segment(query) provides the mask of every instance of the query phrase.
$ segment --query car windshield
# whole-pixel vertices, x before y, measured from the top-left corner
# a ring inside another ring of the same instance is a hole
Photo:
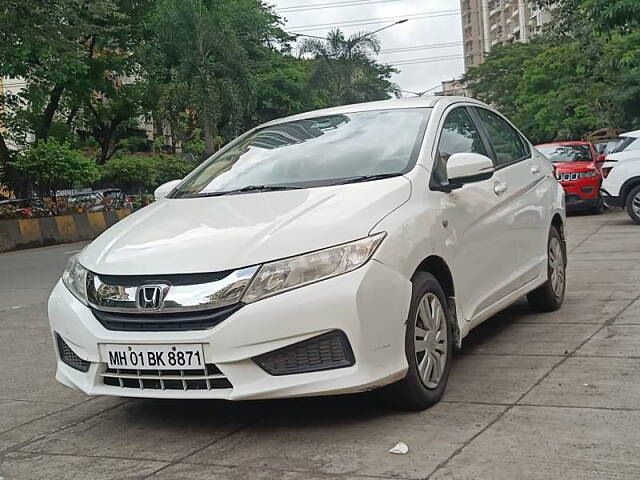
[[[627,150],[632,150],[640,148],[640,139],[633,137],[622,137],[616,144],[614,148],[612,149],[610,153],[618,153]]]
[[[548,146],[541,146],[536,148],[549,159],[553,163],[578,161],[581,162],[591,162],[592,158],[591,151],[588,145],[552,145]]]
[[[288,122],[265,127],[244,135],[210,158],[193,173],[171,194],[171,198],[184,198],[219,195],[244,192],[313,187],[370,180],[403,174],[415,163],[423,134],[431,109],[414,108],[410,109],[394,109],[332,115]]]

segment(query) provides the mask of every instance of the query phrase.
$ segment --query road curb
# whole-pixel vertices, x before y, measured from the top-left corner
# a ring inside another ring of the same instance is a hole
[[[100,235],[103,231],[131,213],[129,208],[105,212],[93,212],[81,214],[50,217],[20,219],[10,220],[0,220],[0,252],[5,252],[22,249],[76,242],[93,239]]]

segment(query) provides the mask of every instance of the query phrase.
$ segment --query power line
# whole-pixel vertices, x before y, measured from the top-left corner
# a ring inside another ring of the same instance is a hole
[[[418,64],[439,62],[442,61],[447,61],[459,59],[463,59],[465,55],[450,55],[452,56],[432,57],[428,57],[403,61],[391,62],[383,62],[383,63],[394,66],[401,66]]]
[[[340,2],[326,3],[302,5],[288,7],[278,8],[275,10],[280,13],[288,13],[301,12],[313,10],[319,10],[337,8],[356,6],[362,5],[397,2],[402,0],[346,0],[348,1]]]
[[[398,53],[408,51],[415,51],[433,49],[444,48],[464,45],[462,41],[457,42],[453,42],[437,44],[421,45],[417,46],[403,47],[384,49],[379,52],[382,54],[387,54]]]
[[[304,30],[311,31],[343,27],[352,27],[370,25],[385,23],[405,18],[410,19],[417,19],[434,18],[444,16],[459,15],[461,10],[445,10],[447,11],[426,12],[415,14],[387,17],[380,17],[376,18],[362,19],[332,23],[316,24],[304,25],[293,27],[289,27],[289,30],[296,31]]]

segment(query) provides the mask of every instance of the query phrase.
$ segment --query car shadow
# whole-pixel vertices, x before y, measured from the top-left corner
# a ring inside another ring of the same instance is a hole
[[[158,419],[162,419],[165,426],[173,424],[199,429],[223,423],[235,423],[250,424],[261,420],[273,425],[303,426],[308,428],[344,425],[366,422],[388,416],[411,415],[416,412],[403,412],[386,403],[378,391],[353,394],[266,400],[250,400],[237,402],[221,400],[173,400],[139,399],[130,400],[127,404],[130,419],[141,427],[148,426],[156,429],[158,425]],[[508,329],[514,322],[525,316],[534,314],[524,299],[477,326],[466,338],[461,350],[454,355],[453,365],[455,366],[457,356],[468,354]]]

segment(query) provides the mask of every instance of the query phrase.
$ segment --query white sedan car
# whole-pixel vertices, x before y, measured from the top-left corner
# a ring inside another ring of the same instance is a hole
[[[193,399],[212,398],[235,400],[359,392],[382,387],[387,398],[404,408],[423,409],[440,400],[447,382],[453,350],[474,327],[526,294],[533,308],[544,311],[559,309],[564,298],[566,258],[564,192],[554,177],[552,165],[497,111],[469,98],[435,97],[395,100],[340,107],[273,121],[246,133],[218,152],[183,180],[164,185],[155,192],[158,201],[114,225],[70,261],[49,302],[49,317],[57,355],[57,380],[90,395]]]

